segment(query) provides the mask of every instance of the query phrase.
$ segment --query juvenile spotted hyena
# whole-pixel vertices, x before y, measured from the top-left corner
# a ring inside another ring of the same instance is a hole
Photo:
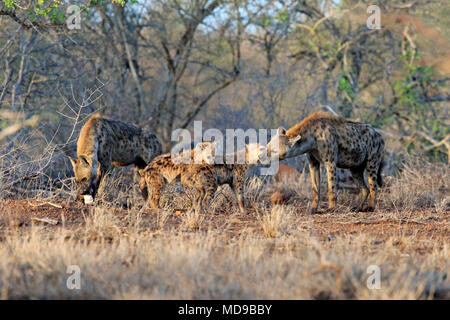
[[[299,123],[288,130],[279,127],[278,135],[271,140],[267,147],[267,154],[271,157],[277,157],[281,159],[297,156],[306,153],[308,158],[311,175],[313,193],[312,212],[317,211],[320,197],[320,163],[324,164],[327,170],[328,180],[328,188],[329,208],[334,210],[336,203],[336,167],[350,169],[355,182],[361,189],[361,200],[359,206],[353,209],[360,211],[366,210],[374,211],[377,189],[377,185],[382,187],[382,179],[381,174],[384,152],[384,141],[381,135],[369,125],[352,121],[324,112],[318,112],[312,114]],[[366,170],[369,184],[368,189],[364,178],[364,170]],[[370,190],[367,208],[363,207]]]
[[[247,145],[244,151],[245,164],[236,163],[239,157],[238,152],[231,156],[233,164],[214,164],[204,158],[202,163],[198,164],[175,163],[170,154],[164,154],[154,159],[143,172],[140,185],[142,190],[148,190],[148,200],[152,208],[159,208],[159,203],[160,191],[164,184],[164,178],[170,183],[177,178],[180,178],[181,183],[195,190],[193,208],[205,212],[205,207],[219,186],[225,184],[229,184],[236,196],[239,207],[240,213],[246,213],[243,190],[244,186],[244,182],[249,169],[252,165],[257,163],[259,154],[259,146],[251,146]],[[212,151],[205,150],[204,157],[208,154],[215,156],[214,150],[209,149]],[[212,144],[209,148],[215,148]],[[226,159],[230,160],[230,156]]]
[[[131,124],[104,118],[97,114],[89,118],[85,125],[82,127],[77,144],[77,159],[70,158],[74,169],[78,189],[77,198],[82,201],[84,195],[91,195],[94,199],[103,176],[111,164],[119,166],[136,165],[141,171],[156,156],[162,153],[162,145],[158,138],[151,132],[137,127]]]

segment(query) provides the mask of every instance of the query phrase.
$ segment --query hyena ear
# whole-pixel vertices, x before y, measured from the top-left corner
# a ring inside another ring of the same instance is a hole
[[[73,158],[69,156],[68,157],[72,165],[74,170],[75,170],[76,163],[76,159]]]
[[[211,143],[212,149],[216,149],[219,145],[220,143],[218,139],[215,140]]]
[[[92,165],[91,160],[92,159],[90,159],[84,155],[81,155],[77,158],[80,159],[82,163],[86,166],[90,166]]]
[[[286,129],[283,127],[279,127],[277,130],[277,134],[280,135],[285,135],[286,133]]]
[[[290,144],[292,145],[298,141],[301,140],[301,135],[299,135],[291,139],[290,140]]]
[[[97,178],[99,179],[102,175],[103,174],[105,173],[103,172],[102,172],[101,168],[102,168],[101,164],[98,160],[97,167]]]
[[[263,146],[262,146],[258,143],[250,143],[245,145],[246,152],[251,153],[256,153],[259,157],[259,155],[263,150]]]

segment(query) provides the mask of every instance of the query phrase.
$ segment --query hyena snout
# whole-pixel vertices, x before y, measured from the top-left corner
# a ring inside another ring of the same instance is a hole
[[[93,182],[89,183],[81,184],[78,185],[77,200],[84,202],[84,196],[88,195],[92,196],[92,197],[94,200],[98,189],[96,184],[94,180]]]

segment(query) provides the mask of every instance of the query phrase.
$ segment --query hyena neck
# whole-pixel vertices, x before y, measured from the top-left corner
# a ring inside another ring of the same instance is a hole
[[[258,157],[259,145],[257,144],[251,143],[253,144],[246,144],[244,149],[236,151],[232,153],[228,154],[225,155],[225,160],[227,164],[229,164],[229,162],[232,158],[233,160],[232,164],[244,164],[250,166],[254,166],[258,164]]]
[[[298,156],[307,153],[311,152],[316,149],[316,144],[315,142],[316,140],[314,136],[307,136],[302,138],[300,141],[295,143],[288,151],[286,155],[286,157],[291,158],[289,157]]]
[[[250,143],[245,146],[245,156],[246,164],[250,166],[256,166],[259,162],[259,157],[260,147],[258,143]]]

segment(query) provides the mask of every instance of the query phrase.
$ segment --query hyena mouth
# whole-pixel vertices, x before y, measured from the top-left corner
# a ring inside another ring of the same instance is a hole
[[[94,196],[94,186],[90,186],[88,189],[83,192],[80,192],[78,195],[79,198],[82,199],[83,199],[84,196]]]
[[[90,186],[87,191],[78,194],[77,199],[83,203],[86,204],[92,204],[94,201],[94,197],[95,191],[94,186]]]

